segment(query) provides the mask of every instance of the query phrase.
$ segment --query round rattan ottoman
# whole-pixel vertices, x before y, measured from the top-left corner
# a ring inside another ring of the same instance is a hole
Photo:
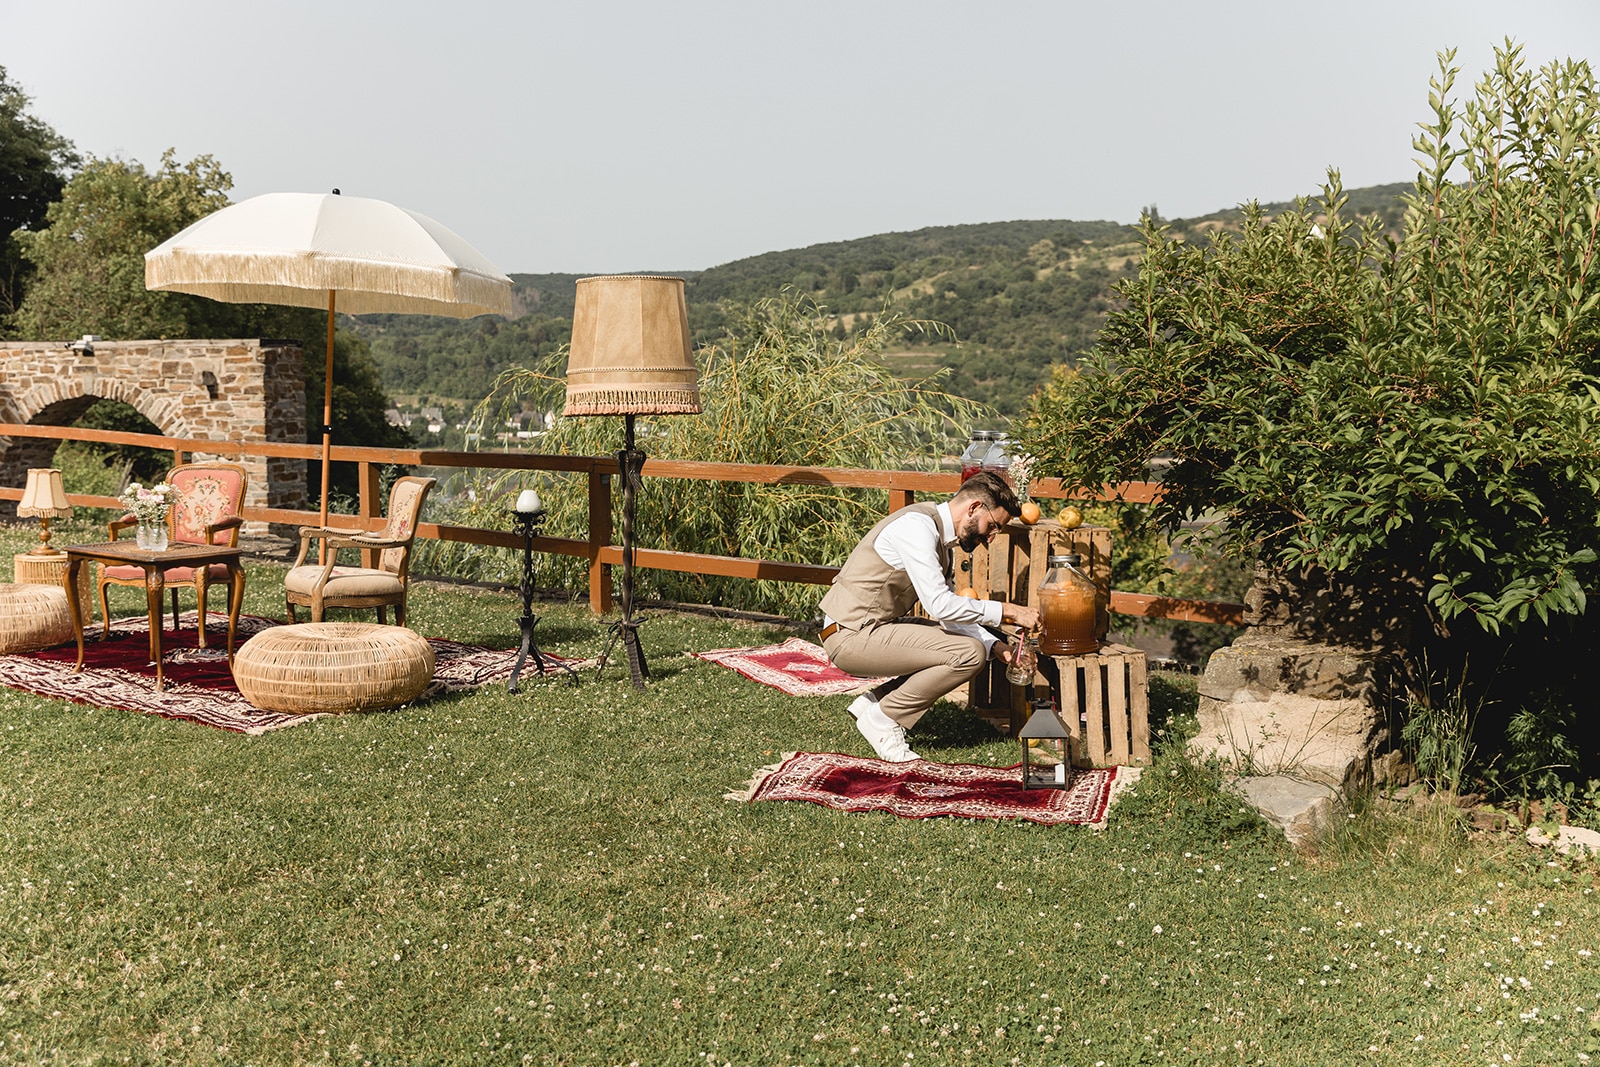
[[[371,711],[391,707],[415,699],[427,689],[434,675],[435,657],[427,640],[408,628],[367,623],[325,622],[276,626],[260,632],[237,649],[233,666],[234,681],[243,697],[261,709],[288,714]]]
[[[66,592],[59,586],[36,584],[0,584],[0,654],[36,650],[72,641],[74,634]]]

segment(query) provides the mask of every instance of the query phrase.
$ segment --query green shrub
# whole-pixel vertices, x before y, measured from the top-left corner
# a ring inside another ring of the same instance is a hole
[[[1375,220],[1349,220],[1336,171],[1320,199],[1269,219],[1249,208],[1239,233],[1220,232],[1207,246],[1192,245],[1147,219],[1145,260],[1081,374],[1061,369],[1035,402],[1024,437],[1040,468],[1085,486],[1148,477],[1152,459],[1171,457],[1155,516],[1167,527],[1212,515],[1235,550],[1286,568],[1310,567],[1378,580],[1398,570],[1427,580],[1427,606],[1441,623],[1470,621],[1489,632],[1582,612],[1594,569],[1600,486],[1600,384],[1594,376],[1600,333],[1600,266],[1591,254],[1600,229],[1600,126],[1594,78],[1584,63],[1553,64],[1534,75],[1508,45],[1464,109],[1449,100],[1455,74],[1445,55],[1431,95],[1436,119],[1415,143],[1425,160],[1397,242]]]

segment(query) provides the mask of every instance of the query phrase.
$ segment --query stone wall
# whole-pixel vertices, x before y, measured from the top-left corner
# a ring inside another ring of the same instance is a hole
[[[69,425],[100,397],[123,401],[141,412],[166,436],[248,443],[304,443],[306,430],[302,348],[294,341],[228,340],[96,341],[88,351],[58,342],[0,342],[0,422]],[[296,509],[309,506],[304,460],[246,457],[238,461],[249,471],[248,506]],[[49,466],[58,440],[0,437],[0,484],[21,487],[30,466]],[[192,459],[234,459],[196,452]],[[250,532],[264,532],[266,524],[250,524]],[[7,513],[14,514],[15,503],[0,502]]]

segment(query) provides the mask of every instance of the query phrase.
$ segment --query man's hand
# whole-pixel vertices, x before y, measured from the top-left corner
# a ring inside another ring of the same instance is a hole
[[[1034,608],[1007,602],[1003,607],[1002,622],[1021,626],[1025,631],[1030,632],[1037,630],[1040,625],[1040,612]]]

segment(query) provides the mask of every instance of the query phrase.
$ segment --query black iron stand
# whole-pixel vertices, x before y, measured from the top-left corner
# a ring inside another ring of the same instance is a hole
[[[622,547],[623,569],[620,596],[622,618],[610,624],[613,631],[598,662],[603,668],[612,649],[620,638],[627,655],[633,684],[638,689],[644,689],[650,675],[637,632],[640,622],[634,618],[633,609],[634,582],[633,578],[635,545],[634,530],[636,493],[642,485],[642,466],[646,455],[635,446],[635,415],[625,414],[625,447],[616,454],[623,481]]]
[[[531,654],[540,675],[546,674],[548,668],[560,668],[568,673],[574,686],[578,684],[578,673],[572,666],[563,662],[547,661],[539,649],[532,634],[539,618],[532,613],[532,601],[534,593],[532,555],[533,541],[542,528],[545,517],[543,511],[531,512],[513,512],[514,521],[524,538],[524,554],[522,578],[520,588],[523,610],[520,620],[521,644],[518,657],[508,683],[508,693],[518,693],[518,680],[521,670]]]

